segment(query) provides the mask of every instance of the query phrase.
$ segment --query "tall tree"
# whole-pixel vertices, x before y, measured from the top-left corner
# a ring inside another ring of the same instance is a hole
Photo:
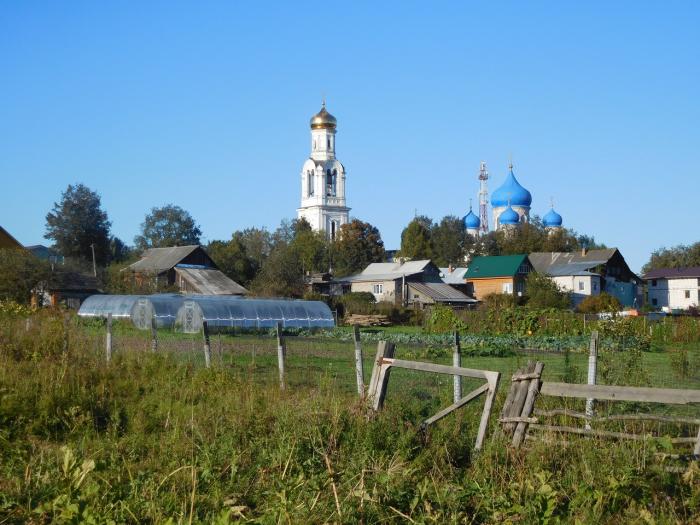
[[[111,223],[108,219],[107,213],[101,209],[101,199],[99,195],[82,184],[68,186],[66,191],[62,193],[60,203],[54,203],[54,208],[46,215],[46,229],[45,238],[53,240],[55,249],[65,257],[79,258],[92,260],[92,245],[94,245],[96,263],[102,265],[106,264],[110,257],[110,231]]]
[[[669,248],[661,248],[656,250],[651,254],[649,262],[643,267],[643,271],[647,272],[654,269],[700,266],[700,241],[690,245],[680,245]]]
[[[245,286],[254,278],[257,268],[255,262],[251,260],[246,252],[245,246],[238,237],[234,234],[230,241],[213,241],[208,244],[207,248],[207,252],[211,257],[222,272],[235,281]]]
[[[401,244],[400,255],[413,260],[430,259],[433,254],[431,239],[431,232],[432,220],[424,216],[420,216],[413,219],[403,231],[401,237]]]
[[[344,276],[362,271],[369,263],[384,261],[385,255],[384,245],[379,230],[371,224],[354,218],[350,223],[342,225],[340,229],[340,238],[332,245],[333,265],[336,276]]]
[[[30,301],[32,289],[36,287],[38,283],[47,279],[50,273],[50,268],[48,262],[39,259],[24,249],[10,248],[0,249],[0,300],[9,300],[24,304]]]
[[[440,222],[433,227],[431,233],[433,257],[433,262],[440,267],[445,267],[451,264],[456,266],[463,261],[467,235],[464,225],[463,220],[455,216],[445,216]]]
[[[152,208],[141,225],[141,234],[135,237],[134,242],[141,249],[200,244],[201,230],[192,217],[187,211],[176,205],[169,204],[159,208]]]
[[[265,260],[272,250],[272,235],[266,229],[252,228],[248,228],[242,231],[238,231],[233,234],[233,237],[240,241],[244,248],[247,255],[254,264],[256,273],[261,268]]]

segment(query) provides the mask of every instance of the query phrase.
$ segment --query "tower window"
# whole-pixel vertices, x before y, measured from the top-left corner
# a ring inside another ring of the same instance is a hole
[[[313,144],[313,150],[316,150],[316,142],[314,139]]]
[[[332,171],[328,168],[326,175],[326,196],[336,196],[336,188],[337,170]]]
[[[335,240],[336,238],[336,223],[335,221],[331,221],[331,240]]]
[[[331,147],[331,141],[329,137],[327,140],[327,148],[330,149]]]
[[[311,170],[307,172],[307,195],[310,197],[314,195],[314,177],[313,170],[312,172]]]

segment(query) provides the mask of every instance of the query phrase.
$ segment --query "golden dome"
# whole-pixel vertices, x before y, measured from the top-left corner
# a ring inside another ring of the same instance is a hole
[[[337,125],[337,119],[327,111],[325,106],[325,102],[324,100],[321,110],[311,118],[310,123],[311,129],[335,129]]]

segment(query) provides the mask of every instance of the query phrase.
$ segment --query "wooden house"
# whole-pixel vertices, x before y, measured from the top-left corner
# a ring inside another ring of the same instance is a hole
[[[470,263],[467,271],[464,275],[469,294],[478,300],[483,300],[486,296],[494,294],[509,294],[524,295],[526,286],[526,277],[533,269],[528,256],[524,255],[490,256],[483,256],[475,257]]]

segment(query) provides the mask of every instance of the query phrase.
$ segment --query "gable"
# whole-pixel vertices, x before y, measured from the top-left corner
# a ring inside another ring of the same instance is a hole
[[[482,256],[474,258],[470,263],[467,271],[465,275],[465,279],[493,278],[498,277],[512,277],[516,275],[523,264],[528,265],[528,272],[531,266],[527,255],[521,255],[497,256]]]

